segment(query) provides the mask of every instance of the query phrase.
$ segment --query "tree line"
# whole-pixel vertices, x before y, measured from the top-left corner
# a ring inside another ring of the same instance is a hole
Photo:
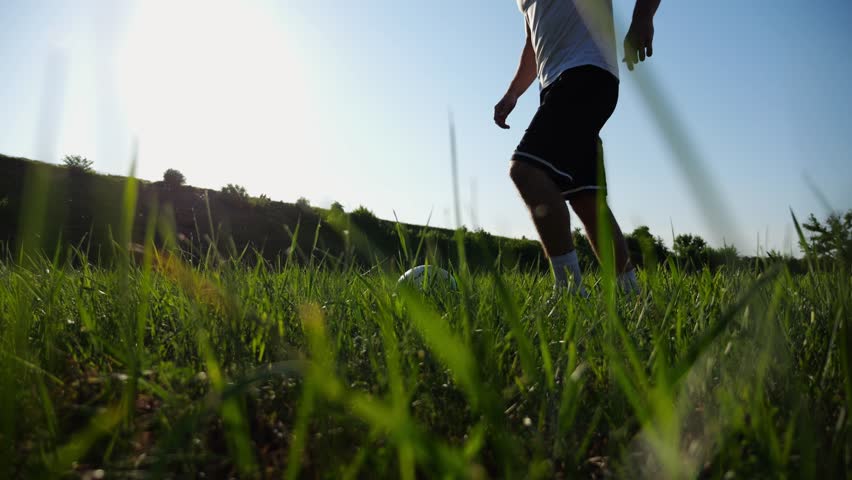
[[[293,204],[275,201],[264,195],[252,197],[243,186],[230,183],[215,191],[188,186],[185,175],[175,169],[167,169],[159,182],[140,182],[134,237],[143,238],[146,217],[159,205],[158,211],[171,216],[175,231],[188,251],[199,251],[213,246],[225,254],[251,250],[271,261],[285,254],[296,262],[318,257],[331,263],[356,262],[368,267],[381,263],[400,265],[428,262],[459,263],[457,241],[462,242],[467,255],[467,263],[473,267],[547,269],[547,263],[538,243],[532,240],[497,237],[483,230],[454,230],[407,224],[380,219],[363,205],[348,213],[338,201],[326,209],[311,206],[307,199],[301,197]],[[110,241],[110,223],[117,223],[119,215],[109,211],[121,197],[124,178],[95,174],[91,160],[72,154],[63,158],[61,167],[0,155],[0,160],[9,174],[0,184],[0,240],[11,241],[18,235],[22,212],[26,211],[24,186],[28,172],[41,171],[49,184],[47,191],[53,196],[43,213],[57,229],[52,236],[67,243],[84,240],[105,243]],[[807,268],[849,268],[852,263],[852,213],[852,208],[844,213],[832,213],[822,220],[811,214],[800,226],[802,259],[771,250],[762,258],[744,256],[733,246],[711,247],[700,235],[678,234],[670,248],[645,225],[625,234],[631,259],[638,266],[648,268],[671,265],[684,269],[750,268],[759,263],[782,262],[794,271],[803,271]],[[587,238],[577,230],[575,236],[579,256],[587,269],[597,267]]]

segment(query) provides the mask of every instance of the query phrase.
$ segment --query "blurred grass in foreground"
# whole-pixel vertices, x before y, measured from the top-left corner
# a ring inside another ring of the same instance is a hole
[[[423,293],[396,285],[396,277],[379,272],[260,263],[250,268],[231,262],[194,266],[181,262],[179,253],[154,250],[150,242],[136,259],[108,269],[91,266],[81,257],[59,265],[46,256],[32,255],[23,263],[7,258],[0,267],[0,427],[3,475],[8,476],[66,475],[104,469],[111,475],[219,476],[373,476],[413,478],[419,475],[551,477],[555,475],[688,478],[763,477],[841,477],[849,472],[848,389],[850,277],[841,271],[794,276],[779,267],[760,273],[718,271],[686,274],[674,266],[641,278],[645,291],[640,298],[623,298],[598,292],[589,302],[563,297],[553,318],[546,317],[550,280],[518,271],[476,275],[458,270],[461,291],[437,289]]]

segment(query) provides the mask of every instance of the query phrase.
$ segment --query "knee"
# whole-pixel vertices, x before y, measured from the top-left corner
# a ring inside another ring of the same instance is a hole
[[[509,170],[509,175],[513,182],[519,190],[523,190],[530,183],[532,176],[532,167],[522,162],[512,161]]]

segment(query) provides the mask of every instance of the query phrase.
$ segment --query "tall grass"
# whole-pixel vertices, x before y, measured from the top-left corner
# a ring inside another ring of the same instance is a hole
[[[141,257],[110,268],[91,265],[79,249],[62,265],[43,255],[28,255],[23,262],[8,255],[0,268],[0,330],[3,473],[7,476],[59,476],[101,468],[116,476],[147,475],[340,476],[528,476],[533,477],[614,475],[653,478],[796,477],[841,476],[849,472],[848,401],[848,322],[850,279],[839,272],[817,272],[795,277],[781,268],[761,273],[660,270],[652,281],[643,276],[644,295],[633,299],[599,292],[589,300],[562,298],[548,317],[549,281],[520,271],[474,274],[459,270],[460,290],[436,288],[424,292],[396,284],[395,276],[376,269],[364,274],[346,266],[315,268],[283,262],[276,266],[261,262],[250,268],[223,260],[194,265],[181,261],[178,253],[154,250],[149,242]]]

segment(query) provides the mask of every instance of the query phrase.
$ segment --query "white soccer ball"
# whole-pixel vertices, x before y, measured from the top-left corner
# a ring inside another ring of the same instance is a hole
[[[436,266],[428,265],[419,265],[407,271],[399,278],[398,283],[409,282],[419,288],[434,286],[440,284],[447,285],[454,290],[457,286],[454,277],[445,270]]]

